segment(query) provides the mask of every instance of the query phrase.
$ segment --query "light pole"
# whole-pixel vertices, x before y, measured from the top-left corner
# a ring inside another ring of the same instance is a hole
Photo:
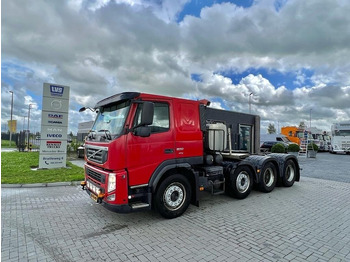
[[[9,127],[10,131],[10,141],[9,143],[11,148],[12,138],[12,128],[13,124],[12,122],[13,118],[12,120],[13,110],[13,91],[8,91],[10,92],[12,97],[11,100],[11,114],[10,129]]]
[[[28,111],[28,123],[27,131],[28,133],[27,138],[27,142],[28,152],[29,150],[29,137],[30,131],[29,127],[30,119],[30,113],[31,105],[33,104],[29,104]]]
[[[311,115],[312,109],[310,109],[310,133],[311,131]]]
[[[23,116],[24,120],[23,118],[23,124],[22,128],[24,132],[25,124],[25,118],[28,116]]]

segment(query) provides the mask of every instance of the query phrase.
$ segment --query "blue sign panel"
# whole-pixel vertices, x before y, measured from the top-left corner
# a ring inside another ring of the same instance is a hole
[[[64,91],[64,87],[60,86],[52,85],[50,85],[50,91],[52,96],[62,96]]]

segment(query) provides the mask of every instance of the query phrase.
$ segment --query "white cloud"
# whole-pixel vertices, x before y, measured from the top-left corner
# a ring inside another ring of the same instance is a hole
[[[25,96],[29,95],[38,106],[39,110],[43,82],[54,82],[71,86],[71,112],[84,105],[93,106],[100,98],[124,91],[141,91],[181,97],[220,98],[225,104],[216,105],[244,112],[248,110],[249,93],[253,93],[251,104],[253,112],[261,114],[264,120],[279,121],[294,124],[308,119],[309,109],[313,109],[315,120],[326,128],[326,123],[350,118],[348,106],[350,79],[350,32],[348,28],[350,21],[350,4],[344,0],[311,0],[277,1],[265,0],[255,1],[251,8],[241,8],[229,3],[216,4],[202,9],[200,17],[186,16],[180,24],[176,24],[176,18],[188,1],[96,0],[71,0],[67,2],[14,0],[3,2],[2,11],[2,127],[8,117],[8,90],[15,90],[15,114],[20,120],[26,110]],[[222,72],[241,73],[250,68],[262,68],[283,72],[297,72],[296,89],[292,91],[283,86],[275,86],[262,74],[247,74],[237,83],[219,73]],[[202,82],[191,81],[191,74],[201,74]],[[314,73],[311,79],[302,71],[306,68]],[[85,118],[72,113],[79,121]],[[305,87],[307,79],[313,85]]]
[[[220,102],[211,102],[209,107],[218,109],[222,109],[223,111],[224,108]]]

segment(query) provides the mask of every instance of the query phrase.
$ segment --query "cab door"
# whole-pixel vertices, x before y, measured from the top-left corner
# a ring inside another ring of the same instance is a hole
[[[171,108],[170,103],[166,101],[162,102],[154,102],[154,110],[153,123],[149,126],[151,131],[150,136],[146,137],[137,136],[134,132],[129,132],[127,136],[127,167],[129,175],[129,185],[131,186],[147,184],[152,174],[159,165],[166,160],[170,160],[175,158],[175,149],[173,121],[171,117]],[[141,122],[142,107],[142,103],[136,105],[137,107],[134,118],[132,122],[132,127],[136,126]]]

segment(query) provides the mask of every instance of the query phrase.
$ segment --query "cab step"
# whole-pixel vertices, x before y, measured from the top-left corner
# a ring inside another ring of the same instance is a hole
[[[210,181],[209,183],[211,190],[211,194],[213,195],[217,195],[224,194],[225,192],[225,179],[221,180],[223,181],[214,181],[216,182]]]
[[[137,202],[138,203],[133,203],[131,204],[131,208],[134,209],[146,208],[150,206],[151,205],[147,203]]]

